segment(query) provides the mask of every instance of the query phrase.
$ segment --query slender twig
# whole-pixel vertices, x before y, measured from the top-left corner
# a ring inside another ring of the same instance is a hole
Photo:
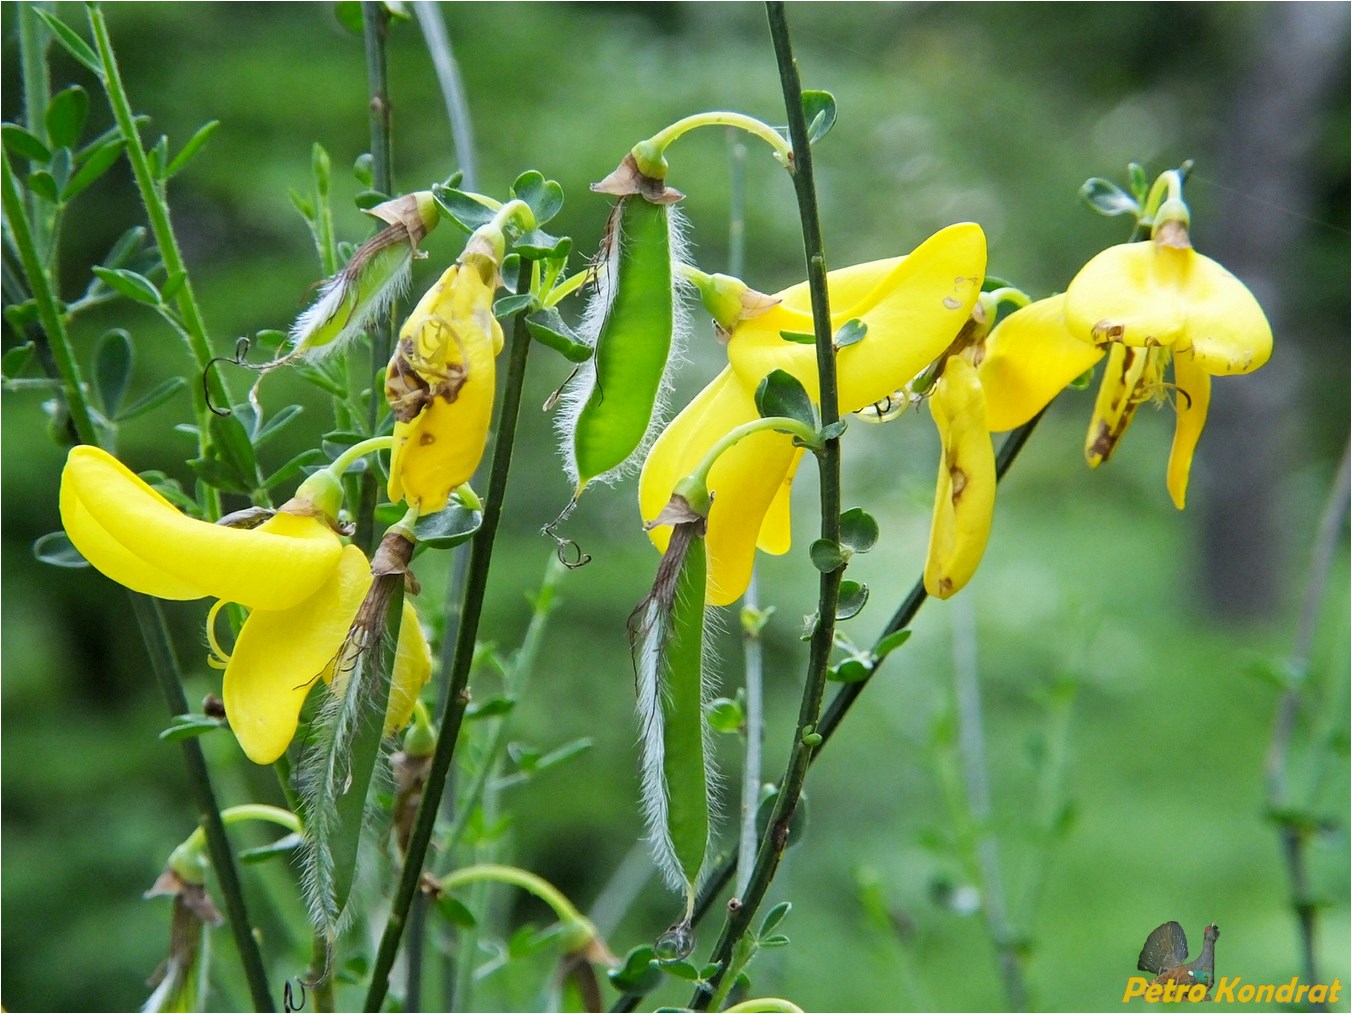
[[[975,622],[969,599],[959,598],[952,609],[953,625],[954,687],[958,723],[957,748],[963,767],[968,822],[975,838],[973,848],[982,906],[1004,984],[1008,1009],[1018,1010],[1026,1009],[1026,993],[1019,951],[1009,927],[997,839],[992,827],[992,807],[983,727],[977,656]]]
[[[823,739],[811,756],[810,762],[815,763],[834,732],[840,725],[866,686],[877,678],[878,672],[892,655],[880,659],[866,679],[845,685],[832,699],[823,713],[817,730]],[[700,925],[727,886],[738,866],[737,856],[732,856],[716,867],[703,884],[697,896],[691,925]],[[927,599],[923,579],[918,579],[880,634],[874,644],[875,651],[886,637],[909,626]],[[1002,444],[997,456],[996,468],[997,482],[1002,480],[1042,417],[1041,413],[1023,426],[1011,432]],[[647,992],[630,992],[621,996],[611,1008],[616,1012],[634,1011]]]
[[[816,733],[834,638],[835,618],[844,566],[820,575],[816,622],[811,641],[808,668],[788,764],[751,874],[736,906],[729,906],[729,913],[710,960],[721,966],[710,980],[697,989],[691,1003],[695,1010],[707,1009],[728,969],[734,947],[744,935],[768,889],[788,843],[789,829],[818,737]],[[792,172],[800,216],[816,344],[821,422],[825,428],[839,420],[834,347],[831,331],[824,246],[819,222],[811,156],[798,73],[792,50],[783,2],[768,2],[766,8],[781,81],[793,153]],[[821,511],[821,538],[834,545],[840,540],[840,453],[838,437],[826,440],[817,454]]]
[[[516,317],[484,512],[480,530],[473,536],[464,608],[451,672],[446,676],[449,686],[448,701],[438,724],[438,740],[390,915],[376,955],[365,1007],[370,1012],[378,1009],[388,991],[388,980],[427,853],[440,802],[469,700],[468,682],[497,528],[502,514],[531,338],[524,324],[524,313]],[[529,283],[531,263],[523,258],[518,284],[523,290]]]
[[[412,6],[425,40],[447,111],[454,149],[462,176],[460,185],[464,190],[477,190],[476,156],[469,107],[462,79],[451,46],[439,4],[428,0],[416,0]]]
[[[68,411],[78,440],[83,443],[98,445],[98,435],[93,422],[80,373],[50,279],[42,264],[28,218],[7,153],[1,152],[3,211],[37,307],[41,328],[39,342],[45,341],[59,374]]]
[[[49,7],[45,4],[25,3],[18,6],[21,66],[25,115],[25,126],[46,144],[48,139],[45,116],[50,99],[50,81],[47,55],[51,35],[42,24],[36,13],[37,9]],[[27,205],[34,213],[30,221],[35,249],[46,252],[51,244],[50,224],[46,216],[36,212],[40,206],[36,195],[32,195]]]
[[[1307,692],[1317,626],[1335,552],[1349,508],[1349,448],[1346,444],[1318,526],[1293,652],[1287,670],[1288,683],[1279,703],[1266,763],[1266,777],[1269,810],[1279,822],[1279,833],[1290,886],[1292,906],[1296,915],[1304,961],[1306,982],[1319,982],[1316,972],[1317,906],[1310,893],[1305,858],[1310,829],[1291,808],[1287,778],[1290,746],[1299,712]]]
[[[205,832],[208,850],[225,903],[232,934],[242,961],[253,1004],[257,1011],[275,1011],[257,939],[253,934],[231,849],[199,740],[193,736],[179,740],[190,787],[199,810],[200,823]],[[130,593],[132,606],[150,657],[151,665],[172,717],[190,711],[182,688],[181,671],[159,602],[145,595]]]
[[[125,149],[167,277],[174,277],[182,273],[184,280],[174,298],[184,335],[197,368],[204,376],[204,384],[192,384],[194,405],[199,425],[199,446],[204,452],[209,443],[207,392],[214,404],[231,405],[229,393],[220,371],[208,369],[213,356],[206,328],[171,221],[163,181],[156,178],[142,141],[118,67],[102,11],[96,4],[89,4],[88,17],[103,70],[101,79],[120,134],[127,144]]]

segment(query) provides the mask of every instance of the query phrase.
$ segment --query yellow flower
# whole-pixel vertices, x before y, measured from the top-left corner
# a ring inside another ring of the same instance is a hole
[[[828,274],[833,332],[850,319],[859,319],[868,327],[864,339],[837,352],[839,405],[842,412],[853,412],[884,399],[909,382],[947,347],[971,314],[985,271],[985,238],[978,225],[959,224],[937,232],[908,256],[845,268]],[[780,331],[812,332],[813,326],[807,285],[799,284],[776,295],[772,309],[737,324],[728,341],[729,365],[661,434],[648,455],[640,481],[640,510],[645,523],[655,519],[671,498],[676,482],[693,472],[718,441],[736,427],[758,418],[753,395],[762,378],[777,368],[795,375],[815,401],[819,391],[814,347],[786,341]],[[744,438],[720,456],[710,471],[707,485],[713,497],[707,529],[708,574],[707,599],[713,605],[727,605],[741,596],[749,583],[756,548],[778,555],[790,547],[790,486],[802,453],[787,434],[765,431]],[[659,550],[665,551],[671,528],[663,525],[649,532]]]
[[[488,256],[475,252],[461,257],[423,297],[401,330],[400,341],[387,370],[386,396],[395,417],[388,495],[393,503],[403,500],[424,514],[443,510],[453,489],[470,480],[483,454],[492,414],[495,383],[495,357],[503,346],[503,333],[491,310],[498,268]]]
[[[328,520],[336,510],[339,488],[318,472],[292,501],[256,529],[231,528],[187,517],[107,452],[90,445],[71,449],[62,477],[59,509],[70,541],[98,571],[135,591],[166,599],[195,599],[209,596],[251,608],[226,668],[224,689],[227,717],[245,753],[257,763],[269,763],[281,756],[294,735],[300,707],[317,677],[332,678],[331,667],[371,578],[363,554],[353,546],[344,548]],[[430,673],[430,657],[411,606],[406,605],[387,723],[391,729],[406,723],[418,691]]]

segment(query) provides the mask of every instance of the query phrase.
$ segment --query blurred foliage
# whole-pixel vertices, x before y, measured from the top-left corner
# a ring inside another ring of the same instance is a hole
[[[1112,466],[1089,474],[1079,452],[1091,396],[1071,391],[1054,408],[1003,488],[988,558],[967,592],[976,611],[995,813],[1014,916],[1028,936],[1030,1002],[1047,1010],[1115,1007],[1144,936],[1163,920],[1221,924],[1220,973],[1282,983],[1299,968],[1295,932],[1275,835],[1263,816],[1262,768],[1278,691],[1250,674],[1289,651],[1308,547],[1348,419],[1348,122],[1344,23],[1342,75],[1318,110],[1297,243],[1273,273],[1289,296],[1277,354],[1291,365],[1282,418],[1245,420],[1292,434],[1270,488],[1286,527],[1276,614],[1238,628],[1209,620],[1197,592],[1198,513],[1175,514],[1162,487],[1170,414],[1144,414]],[[1198,247],[1225,264],[1216,217],[1245,214],[1265,167],[1227,163],[1229,102],[1275,10],[1267,4],[804,4],[789,8],[804,85],[834,92],[840,120],[816,157],[830,264],[896,255],[951,220],[977,219],[991,239],[991,271],[1041,295],[1062,287],[1094,250],[1122,240],[1120,222],[1089,215],[1073,198],[1086,176],[1120,179],[1130,158],[1157,170],[1196,158],[1189,194]],[[39,566],[30,544],[58,526],[55,495],[64,450],[49,440],[39,393],[7,390],[3,402],[3,909],[6,1006],[36,1010],[132,1008],[166,947],[168,902],[139,899],[194,820],[173,747],[154,735],[167,723],[123,594],[96,573]],[[219,353],[237,336],[288,325],[320,272],[307,229],[286,194],[307,190],[312,143],[332,154],[338,236],[360,241],[370,228],[350,202],[362,186],[345,170],[368,148],[363,49],[325,4],[123,4],[106,11],[133,103],[177,147],[210,118],[222,123],[170,193],[175,220]],[[951,898],[963,882],[936,772],[943,755],[952,654],[944,606],[933,602],[808,781],[813,819],[771,894],[792,899],[791,946],[758,957],[755,988],[819,1010],[984,1009],[1002,1001],[983,923]],[[779,123],[781,98],[760,6],[753,4],[450,4],[442,8],[471,103],[482,191],[499,194],[528,166],[562,182],[568,203],[550,229],[594,250],[607,206],[588,190],[634,142],[688,112],[728,107]],[[596,562],[565,578],[530,697],[515,708],[515,737],[545,750],[588,736],[593,749],[509,795],[508,851],[586,909],[640,835],[624,615],[642,594],[655,557],[637,531],[631,487],[594,491],[568,527]],[[1334,826],[1312,841],[1312,878],[1323,900],[1320,967],[1348,982],[1347,567],[1335,570],[1292,778]],[[932,428],[903,422],[853,436],[845,464],[846,502],[866,504],[882,524],[882,542],[850,572],[872,588],[871,606],[846,629],[863,644],[920,571],[932,486]],[[572,366],[537,353],[483,630],[504,651],[519,643],[551,544],[536,534],[569,496],[540,405]],[[409,20],[389,35],[396,179],[401,190],[423,188],[457,168],[445,114],[417,26]],[[761,586],[779,611],[767,628],[768,765],[780,765],[802,666],[796,616],[811,611],[814,490],[802,488],[794,552],[763,564]],[[791,186],[780,169],[753,146],[748,166],[747,281],[773,292],[803,275]],[[670,155],[704,269],[726,266],[727,140],[712,130],[681,141]],[[82,291],[88,268],[142,212],[122,164],[80,198],[61,253],[63,291]],[[126,328],[142,354],[128,402],[191,368],[177,338],[152,314],[122,302],[80,325],[85,357],[106,327]],[[1048,854],[1033,839],[1050,695],[1074,687],[1065,835]],[[170,429],[189,404],[185,395],[122,428],[120,456],[186,480],[192,440]],[[310,387],[280,376],[264,384],[266,403],[302,405],[303,417],[267,449],[266,472],[318,441],[328,410]],[[285,952],[284,923],[299,907],[277,863],[248,878],[267,941]],[[215,689],[193,608],[169,605],[194,702]],[[619,954],[670,923],[670,901],[652,884],[610,937]],[[477,986],[483,1004],[529,1009],[548,967],[538,977],[491,975]],[[275,798],[273,773],[225,762],[215,766],[228,801]],[[14,6],[3,5],[3,118],[22,118]],[[217,932],[216,1002],[225,1010],[244,1002],[228,937]],[[458,250],[449,225],[429,237],[414,288],[429,284]],[[699,389],[723,354],[701,339],[679,381],[678,398]],[[85,69],[54,50],[53,91],[74,82],[100,94]],[[511,900],[500,925],[548,921],[528,900]],[[446,560],[419,569],[427,600],[438,605]],[[737,683],[736,636],[723,639],[728,695]],[[206,739],[213,760],[234,760],[235,745],[222,735]],[[1207,431],[1198,456],[1242,434]],[[80,6],[57,4],[56,13],[84,32]],[[1022,895],[1036,875],[1044,886],[1035,906]],[[95,98],[90,123],[101,130],[109,114]]]

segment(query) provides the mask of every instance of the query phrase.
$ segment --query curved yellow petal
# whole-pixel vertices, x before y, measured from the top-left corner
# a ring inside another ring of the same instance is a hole
[[[330,668],[341,647],[371,579],[366,558],[356,546],[346,546],[329,579],[313,596],[286,610],[253,610],[242,628],[224,674],[223,697],[229,723],[246,755],[257,764],[270,764],[283,754],[294,736],[300,709],[313,684]]]
[[[263,609],[285,609],[310,596],[328,577],[342,552],[339,538],[322,518],[279,513],[255,530],[234,529],[187,517],[110,454],[96,447],[84,445],[71,449],[61,478],[60,507],[63,524],[73,544],[92,565],[110,578],[134,590],[162,598],[187,599],[212,596]]]
[[[869,328],[863,340],[840,350],[837,356],[838,401],[842,413],[856,411],[883,399],[910,381],[945,349],[968,319],[979,293],[986,266],[986,240],[979,226],[966,222],[938,231],[906,257],[859,265],[828,273],[833,332],[849,319],[860,318]],[[729,362],[752,391],[764,376],[777,368],[795,375],[815,401],[819,391],[815,348],[783,340],[780,331],[810,332],[813,326],[806,283],[777,294],[781,302],[765,313],[741,323],[733,332],[728,345]]]
[[[385,735],[392,735],[405,727],[409,723],[420,692],[431,676],[432,658],[414,605],[405,600],[403,607],[395,664],[385,722]]]
[[[1141,403],[1163,391],[1161,352],[1157,349],[1144,349],[1115,343],[1110,349],[1094,408],[1094,412],[1085,442],[1085,458],[1092,469],[1109,459]]]
[[[941,453],[929,548],[923,577],[927,593],[945,599],[959,591],[972,577],[984,553],[992,521],[996,486],[995,459],[985,413],[985,398],[974,367],[962,357],[950,358],[929,402],[940,435]]]
[[[1208,372],[1195,362],[1192,356],[1176,353],[1173,362],[1173,371],[1177,416],[1175,431],[1167,469],[1167,486],[1172,499],[1178,509],[1184,509],[1188,482],[1193,455],[1205,423],[1209,406],[1211,381]]]
[[[708,488],[713,497],[709,515],[706,540],[708,563],[707,593],[710,604],[727,605],[741,596],[749,583],[756,545],[773,503],[779,512],[766,535],[766,542],[782,551],[788,549],[787,502],[776,504],[791,479],[798,452],[788,435],[767,431],[749,436],[721,455],[709,474]],[[639,483],[640,510],[645,523],[654,519],[669,500],[677,482],[692,473],[715,443],[735,427],[758,418],[752,394],[729,367],[704,389],[661,434],[646,459]],[[665,551],[671,529],[664,525],[648,533],[659,550]]]
[[[1110,247],[1092,258],[1073,279],[1065,294],[1065,319],[1073,335],[1100,347],[1114,341],[1136,347],[1172,346],[1182,336],[1188,318],[1188,287],[1191,259],[1196,256],[1193,250],[1163,247],[1149,240]]]
[[[1095,364],[1102,355],[1102,351],[1073,337],[1063,319],[1064,295],[1058,295],[1032,303],[1014,312],[1000,322],[986,339],[979,354],[978,378],[985,393],[987,423],[992,432],[1002,432],[1024,424],[1049,404],[1061,390]]]
[[[1198,367],[1211,375],[1227,375],[1248,373],[1264,365],[1271,355],[1273,338],[1269,322],[1256,299],[1243,283],[1220,264],[1200,254],[1194,254],[1188,285],[1188,318],[1183,338],[1175,346],[1176,353],[1190,348]]]
[[[495,388],[495,356],[502,346],[502,331],[491,313],[493,281],[484,279],[478,268],[457,265],[448,270],[420,301],[401,332],[401,342],[411,342],[414,352],[406,363],[427,386],[424,406],[409,422],[395,422],[388,493],[393,502],[404,500],[425,514],[443,510],[453,489],[471,479],[483,455],[491,420]]]
[[[782,555],[788,552],[791,545],[791,494],[793,479],[805,449],[800,447],[795,449],[795,455],[781,485],[765,515],[757,541],[757,548],[771,555]]]

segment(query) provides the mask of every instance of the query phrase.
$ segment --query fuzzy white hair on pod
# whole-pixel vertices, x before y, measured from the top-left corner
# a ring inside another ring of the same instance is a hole
[[[717,635],[717,620],[712,610],[704,609],[703,663],[701,667],[701,732],[705,790],[709,808],[708,834],[704,849],[705,860],[692,881],[682,869],[670,832],[668,789],[665,768],[665,706],[670,699],[663,657],[666,640],[671,634],[668,618],[657,601],[648,602],[639,627],[642,634],[636,657],[637,694],[636,711],[639,720],[640,782],[641,805],[653,857],[667,885],[676,892],[697,891],[708,872],[714,831],[719,810],[721,782],[714,760],[714,739],[711,726],[703,714],[714,693],[716,680],[710,638]]]
[[[364,303],[360,303],[357,279],[345,268],[324,282],[314,303],[299,315],[289,331],[289,342],[295,350],[311,361],[318,361],[337,351],[368,328],[371,322],[387,314],[395,301],[404,295],[410,285],[412,257],[406,257],[403,262]],[[333,337],[321,344],[310,346],[305,344],[316,332],[331,326],[336,319],[342,319],[340,328]]]
[[[635,470],[665,424],[673,389],[675,369],[683,362],[694,329],[687,299],[695,290],[680,268],[689,262],[688,221],[675,204],[666,206],[671,270],[672,300],[672,331],[669,351],[659,383],[651,415],[642,439],[623,462],[603,474],[587,478],[589,483],[612,484]],[[581,480],[576,453],[575,437],[579,419],[596,386],[596,348],[615,296],[615,287],[623,235],[617,227],[613,233],[578,328],[578,337],[592,348],[593,354],[579,367],[559,396],[555,419],[555,427],[567,477],[576,486]],[[628,199],[642,200],[638,195]]]

